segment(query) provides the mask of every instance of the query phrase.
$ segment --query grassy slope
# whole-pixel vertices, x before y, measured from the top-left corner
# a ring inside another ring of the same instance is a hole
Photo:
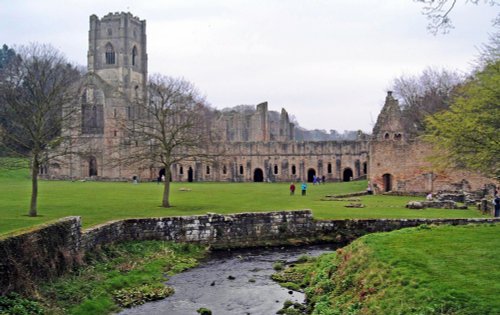
[[[143,241],[141,242],[129,242],[106,246],[93,258],[89,258],[89,265],[69,274],[43,285],[39,289],[39,299],[45,306],[47,314],[67,314],[80,315],[91,314],[96,315],[114,313],[120,309],[116,302],[117,297],[123,302],[138,305],[148,300],[143,296],[164,288],[165,274],[172,275],[197,265],[198,260],[204,256],[205,250],[200,246],[189,244],[179,244],[157,241]],[[146,294],[133,294],[140,291]]]
[[[333,254],[324,255],[311,266],[306,280],[309,286],[306,290],[310,299],[316,303],[314,314],[328,315],[337,314],[500,314],[500,300],[497,295],[500,290],[500,270],[497,265],[500,260],[500,243],[498,239],[500,232],[500,223],[492,226],[477,225],[456,227],[450,226],[412,228],[388,233],[377,233],[365,236]]]
[[[27,216],[31,189],[28,170],[9,171],[0,170],[0,234],[27,227],[54,219],[72,215],[82,216],[83,226],[87,227],[115,219],[125,218],[203,214],[207,212],[226,213],[257,211],[312,209],[315,217],[321,219],[365,218],[474,217],[481,216],[476,210],[459,211],[431,209],[418,211],[405,209],[404,206],[412,197],[366,196],[361,198],[366,207],[361,209],[343,207],[350,202],[326,201],[319,200],[325,195],[359,191],[366,189],[366,181],[343,183],[330,183],[318,186],[309,185],[307,196],[303,197],[299,193],[294,196],[289,196],[287,183],[176,183],[172,184],[171,202],[174,207],[167,209],[160,207],[163,186],[152,183],[142,183],[135,185],[127,183],[93,182],[41,181],[39,189],[39,216],[34,218]],[[182,187],[190,188],[189,192],[178,191]]]

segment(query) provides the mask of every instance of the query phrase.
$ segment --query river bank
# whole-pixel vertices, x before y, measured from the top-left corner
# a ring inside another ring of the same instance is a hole
[[[313,315],[360,314],[483,314],[500,314],[500,301],[497,297],[500,290],[500,272],[498,266],[500,259],[500,224],[493,225],[437,226],[424,225],[386,233],[375,233],[364,236],[331,254],[326,254],[315,260],[286,269],[276,278],[290,286],[290,282],[304,290]]]

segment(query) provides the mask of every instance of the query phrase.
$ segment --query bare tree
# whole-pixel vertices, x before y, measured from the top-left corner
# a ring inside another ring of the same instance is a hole
[[[464,81],[464,77],[458,73],[444,69],[428,68],[423,71],[421,75],[415,76],[402,75],[394,80],[393,87],[396,97],[400,99],[404,118],[406,123],[407,130],[418,133],[424,131],[424,125],[425,117],[440,111],[448,109],[454,92],[459,85]]]
[[[154,75],[149,79],[148,88],[148,97],[146,101],[139,101],[133,119],[124,120],[123,127],[125,132],[131,141],[127,141],[128,147],[128,155],[124,158],[120,158],[121,162],[130,164],[150,160],[152,165],[159,165],[165,169],[165,179],[162,206],[169,207],[171,169],[172,165],[181,161],[211,159],[215,157],[214,150],[209,146],[218,139],[212,125],[214,112],[207,104],[205,99],[200,94],[193,84],[185,80],[161,75]]]
[[[457,4],[458,0],[413,0],[423,4],[422,13],[429,21],[427,28],[431,33],[435,35],[440,32],[444,33],[448,33],[450,29],[454,28],[450,15],[453,10]],[[480,4],[482,2],[488,5],[492,6],[496,6],[500,5],[500,2],[496,0],[465,0],[464,3],[470,3],[476,5]],[[498,24],[500,21],[500,14],[495,18],[494,24]]]
[[[66,60],[62,54],[49,45],[32,44],[18,49],[19,57],[11,60],[2,70],[0,78],[0,113],[3,117],[0,135],[0,142],[7,148],[9,156],[29,158],[31,170],[32,190],[29,216],[37,216],[38,177],[41,167],[48,164],[49,160],[67,152],[59,147],[65,141],[62,130],[68,129],[73,122],[72,116],[75,109],[74,102],[78,99],[79,89],[78,83],[81,77],[80,71]]]

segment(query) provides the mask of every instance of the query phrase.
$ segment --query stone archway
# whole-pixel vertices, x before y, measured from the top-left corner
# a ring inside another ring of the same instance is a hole
[[[307,174],[307,182],[313,182],[314,180],[314,176],[316,176],[316,172],[315,169],[311,168],[312,169],[308,169]]]
[[[264,181],[264,177],[262,169],[258,168],[257,167],[254,171],[253,181],[256,182],[262,182]]]
[[[189,167],[188,172],[188,182],[193,182],[194,174],[192,167]]]
[[[98,175],[97,161],[95,157],[93,156],[92,155],[89,159],[89,177],[96,176]]]
[[[345,168],[343,172],[343,181],[346,182],[351,181],[353,178],[353,172],[351,168]]]
[[[391,174],[386,173],[381,177],[383,178],[384,192],[388,192],[392,191],[392,185],[393,179]]]
[[[158,174],[159,176],[159,180],[157,181],[161,181],[163,177],[166,181],[166,178],[164,178],[166,174],[165,168],[161,168]],[[170,173],[169,180],[171,183],[172,181],[172,173]]]

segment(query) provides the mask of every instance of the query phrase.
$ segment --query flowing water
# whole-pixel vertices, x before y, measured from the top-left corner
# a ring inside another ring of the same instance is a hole
[[[122,311],[120,315],[136,315],[140,314],[157,315],[196,315],[199,308],[204,307],[211,310],[213,315],[269,315],[274,314],[281,309],[285,300],[290,300],[294,302],[304,302],[304,294],[283,288],[269,277],[274,273],[273,264],[278,261],[289,263],[296,261],[299,256],[304,255],[314,256],[336,249],[332,246],[319,246],[254,249],[230,251],[217,251],[213,253],[197,267],[171,277],[166,283],[175,289],[175,294],[161,301],[150,302],[140,306]]]

